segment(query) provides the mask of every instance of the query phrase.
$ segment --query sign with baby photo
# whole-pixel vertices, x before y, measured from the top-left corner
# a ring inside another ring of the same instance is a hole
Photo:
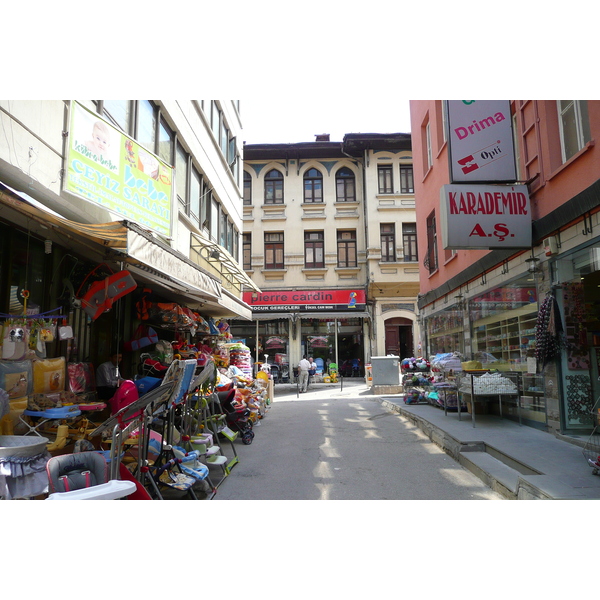
[[[101,206],[125,219],[134,221],[166,236],[171,235],[171,207],[173,168],[95,113],[76,102],[72,102],[71,110],[65,191]]]

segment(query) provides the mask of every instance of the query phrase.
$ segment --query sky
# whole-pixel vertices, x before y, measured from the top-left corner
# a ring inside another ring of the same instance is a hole
[[[331,96],[308,100],[283,99],[278,102],[263,96],[254,96],[240,100],[240,108],[242,123],[241,139],[248,144],[314,142],[316,134],[330,134],[330,142],[341,141],[346,133],[410,133],[410,122],[409,99],[382,99],[375,104],[372,99],[347,99]]]

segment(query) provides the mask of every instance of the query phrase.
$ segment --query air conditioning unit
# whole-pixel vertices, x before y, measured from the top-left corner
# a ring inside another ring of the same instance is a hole
[[[557,240],[555,236],[551,236],[544,239],[543,244],[544,251],[546,256],[550,256],[554,255],[558,253],[558,247]]]

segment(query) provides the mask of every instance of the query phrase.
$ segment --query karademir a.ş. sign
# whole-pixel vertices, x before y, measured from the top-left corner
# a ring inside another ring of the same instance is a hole
[[[526,186],[522,185],[503,186],[463,185],[450,185],[443,185],[440,191],[440,201],[443,247],[455,249],[526,248],[531,247],[531,221],[530,200]]]

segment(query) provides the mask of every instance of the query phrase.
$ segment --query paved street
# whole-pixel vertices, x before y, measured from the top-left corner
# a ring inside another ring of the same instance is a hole
[[[235,442],[240,461],[219,488],[214,500],[386,500],[433,500],[502,499],[497,494],[448,456],[402,416],[388,410],[374,399],[341,397],[333,390],[316,395],[290,396],[283,400],[276,400],[259,426],[255,426],[256,437],[250,446]]]

